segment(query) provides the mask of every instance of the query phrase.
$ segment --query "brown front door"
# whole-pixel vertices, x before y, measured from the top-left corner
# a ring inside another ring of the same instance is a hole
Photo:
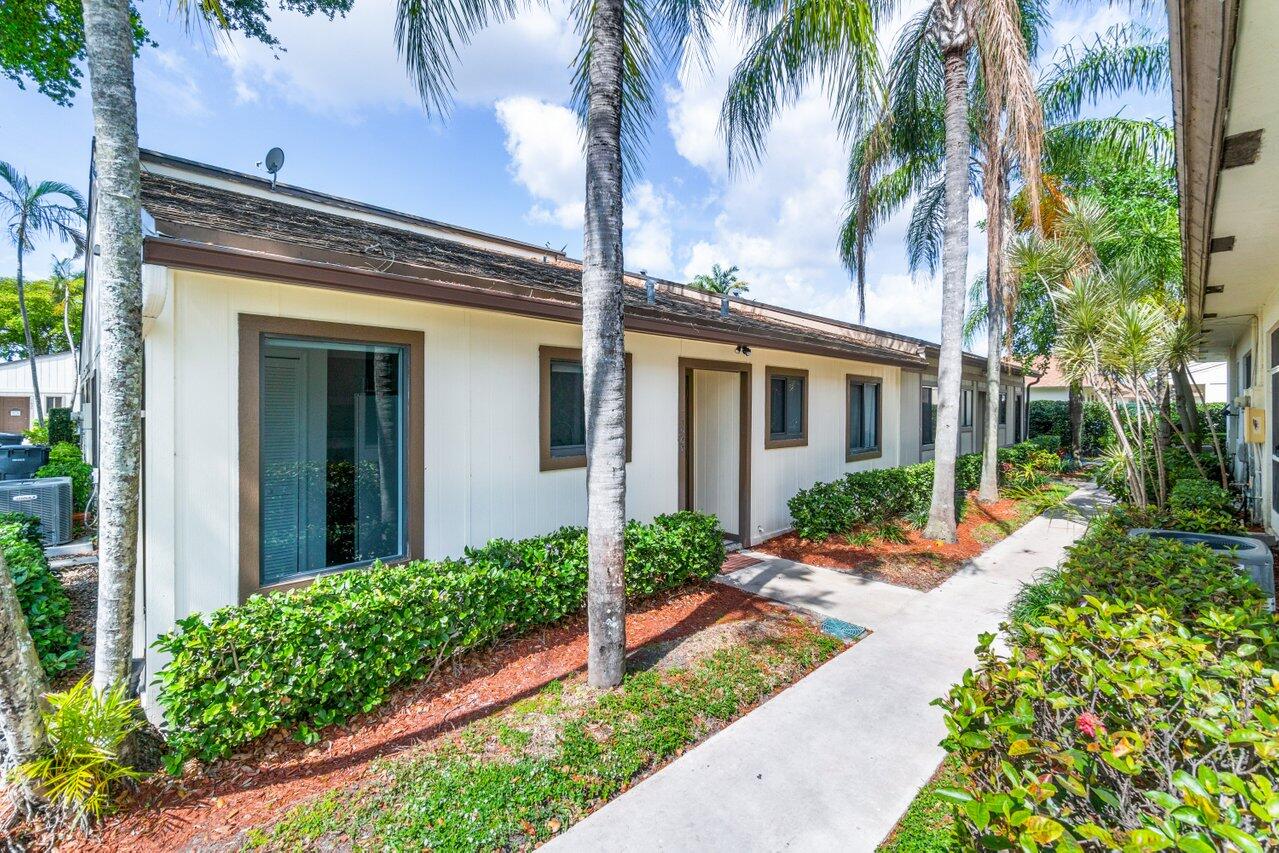
[[[29,397],[0,397],[0,432],[15,433],[21,433],[30,427]]]

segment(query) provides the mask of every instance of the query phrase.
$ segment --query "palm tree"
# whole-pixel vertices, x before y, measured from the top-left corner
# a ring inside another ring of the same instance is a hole
[[[692,286],[708,292],[734,296],[749,291],[749,283],[738,279],[739,267],[735,265],[726,269],[715,263],[710,273],[699,274],[691,281]]]
[[[1027,74],[1045,18],[1037,1],[979,8],[990,34],[980,38],[976,55],[981,71],[969,82],[970,184],[981,189],[986,204],[987,270],[981,281],[982,297],[973,300],[979,316],[964,328],[968,338],[985,322],[988,336],[986,424],[996,423],[1002,352],[1016,306],[1017,291],[1011,288],[1003,251],[1012,232],[1009,207],[1015,165],[1020,165],[1022,228],[1035,228],[1046,213],[1037,197],[1054,198],[1055,179],[1038,177],[1037,128],[1044,119],[1050,124],[1043,134],[1043,168],[1058,176],[1085,172],[1091,157],[1104,156],[1116,161],[1130,161],[1168,147],[1161,127],[1122,118],[1077,119],[1078,110],[1102,96],[1132,89],[1152,91],[1169,78],[1166,44],[1139,26],[1116,28],[1083,49],[1065,48],[1039,83],[1035,94],[1026,90]],[[878,118],[854,145],[849,168],[849,206],[841,237],[841,254],[863,293],[868,245],[875,229],[900,206],[917,197],[907,235],[907,257],[912,268],[935,271],[944,242],[945,184],[944,65],[929,43],[933,9],[930,5],[904,30],[894,53],[891,74]],[[980,499],[997,499],[997,431],[986,430]],[[1034,115],[1041,101],[1045,119]]]
[[[75,280],[83,277],[83,274],[73,274],[71,270],[71,258],[54,258],[51,277],[55,299],[61,304],[64,334],[72,360],[76,380],[73,386],[69,407],[74,409],[79,392],[80,356],[72,333],[71,318],[73,311],[73,302],[76,298],[73,286]],[[81,316],[83,313],[83,306],[81,306]]]
[[[24,260],[26,252],[34,250],[34,240],[39,237],[50,237],[71,242],[79,255],[84,249],[83,225],[86,217],[85,203],[80,194],[68,184],[47,180],[34,185],[11,164],[0,161],[0,216],[6,216],[8,235],[17,252],[17,275],[16,280],[19,310],[22,322],[36,408],[36,424],[44,425],[43,399],[40,393],[35,350],[25,299]]]
[[[582,287],[582,351],[587,454],[588,600],[588,681],[596,689],[620,684],[625,666],[625,391],[623,329],[623,194],[627,181],[623,170],[639,166],[648,128],[654,117],[656,88],[665,70],[681,62],[690,43],[704,50],[708,37],[708,24],[718,0],[688,0],[679,4],[638,0],[599,0],[576,6],[577,23],[584,38],[575,64],[573,102],[585,132],[586,173]],[[448,107],[456,48],[482,27],[509,17],[525,5],[517,0],[457,0],[434,8],[418,0],[399,0],[395,34],[397,47],[428,111],[443,111]]]

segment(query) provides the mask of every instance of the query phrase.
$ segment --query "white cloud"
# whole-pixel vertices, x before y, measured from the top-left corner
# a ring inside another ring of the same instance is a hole
[[[231,71],[238,99],[253,102],[267,94],[313,112],[355,122],[371,111],[418,108],[420,101],[393,44],[395,3],[383,2],[357,3],[345,18],[306,17],[296,12],[276,13],[271,30],[285,48],[280,52],[237,36],[218,51]],[[555,0],[550,5],[534,7],[507,22],[479,33],[471,44],[462,47],[453,68],[458,104],[487,105],[502,97],[521,95],[543,98],[559,97],[570,87],[568,66],[577,49],[577,40],[562,0]]]
[[[553,223],[565,228],[578,228],[582,226],[585,170],[576,116],[567,107],[526,97],[515,97],[498,101],[495,108],[497,117],[506,134],[505,146],[510,158],[509,170],[517,182],[537,200],[529,215],[533,221]]]
[[[624,255],[627,268],[635,270],[643,269],[663,277],[670,275],[674,267],[673,246],[674,239],[671,219],[678,203],[673,196],[656,188],[652,183],[644,182],[633,188],[624,203]]]
[[[161,105],[167,110],[183,118],[200,119],[212,114],[205,102],[203,92],[189,69],[186,59],[174,50],[158,49],[144,52],[137,64],[137,85],[141,95],[140,100]]]

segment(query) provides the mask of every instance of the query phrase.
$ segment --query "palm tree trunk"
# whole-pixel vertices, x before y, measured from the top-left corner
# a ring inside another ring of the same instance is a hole
[[[6,763],[12,765],[27,761],[35,757],[44,746],[45,734],[41,713],[46,688],[43,671],[20,604],[14,582],[4,558],[0,554],[0,725],[7,752]]]
[[[586,424],[589,575],[587,604],[589,637],[588,682],[594,688],[609,688],[621,683],[625,666],[624,530],[625,526],[625,417],[623,328],[622,181],[621,128],[623,39],[623,0],[597,0],[591,21],[587,129],[585,227],[582,287],[582,342]]]
[[[1198,415],[1192,381],[1188,370],[1184,364],[1179,362],[1172,370],[1172,375],[1177,401],[1182,426],[1196,452],[1202,449],[1202,433]]]
[[[25,303],[24,263],[25,223],[25,215],[19,227],[19,238],[17,242],[17,277],[16,282],[20,315],[23,327],[37,415],[36,425],[44,424],[43,400],[40,393],[35,351],[28,314]]]
[[[1001,335],[1005,292],[1005,210],[1008,206],[999,130],[996,125],[987,139],[985,162],[985,192],[988,210],[987,221],[987,256],[988,330],[985,425],[979,500],[988,504],[999,500],[998,479],[998,431],[990,429],[990,424],[997,424],[1003,343]]]
[[[66,285],[63,314],[63,324],[65,336],[71,353],[75,378],[69,405],[69,409],[74,409],[78,398],[80,379],[80,355],[72,335],[69,316],[72,296],[72,291],[69,281]]]
[[[87,62],[90,76],[95,135],[96,233],[101,252],[93,269],[98,294],[102,380],[99,416],[100,481],[99,582],[93,687],[100,692],[128,678],[132,657],[138,526],[141,423],[142,327],[140,172],[133,60],[133,34],[127,0],[83,0]]]
[[[1082,430],[1084,407],[1081,382],[1073,381],[1069,384],[1068,397],[1068,424],[1069,434],[1067,445],[1073,459],[1079,460],[1082,455]]]
[[[958,432],[957,418],[962,368],[961,346],[968,242],[968,165],[969,137],[967,117],[967,44],[962,50],[949,49],[944,54],[946,152],[945,157],[945,209],[941,343],[938,375],[939,403],[935,443],[934,479],[929,518],[923,535],[930,539],[952,542],[956,539],[955,476]]]

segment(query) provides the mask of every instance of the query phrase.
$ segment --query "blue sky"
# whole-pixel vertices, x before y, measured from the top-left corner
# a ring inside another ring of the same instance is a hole
[[[278,13],[272,29],[287,50],[279,53],[239,40],[224,45],[187,33],[167,19],[168,4],[142,3],[144,19],[159,47],[145,48],[136,68],[142,146],[251,173],[269,147],[280,145],[288,155],[281,180],[580,254],[583,182],[579,137],[567,105],[569,68],[578,44],[561,0],[554,0],[478,37],[458,62],[456,108],[444,119],[425,117],[393,51],[391,0],[357,0],[350,16],[334,22]],[[646,166],[626,199],[626,265],[683,281],[717,263],[740,265],[753,298],[855,321],[856,305],[834,239],[842,213],[845,158],[825,101],[816,88],[785,113],[773,131],[766,159],[749,174],[729,176],[715,123],[728,74],[743,49],[727,27],[717,29],[712,68],[672,76],[665,82]],[[92,126],[87,93],[70,108],[57,107],[38,93],[0,79],[0,155],[33,179],[56,178],[85,189]],[[902,248],[905,212],[881,229],[869,260],[867,324],[935,340],[940,294],[935,278],[909,275]],[[1055,8],[1052,47],[1099,33],[1130,18],[1123,8],[1077,0]],[[1166,97],[1100,105],[1097,111],[1138,117],[1169,115]],[[57,246],[41,245],[28,265],[35,274],[46,272]],[[982,242],[974,228],[969,270],[974,275],[985,261]],[[11,274],[15,255],[8,245],[0,248],[0,274]],[[970,218],[979,222],[983,212],[975,201]]]

